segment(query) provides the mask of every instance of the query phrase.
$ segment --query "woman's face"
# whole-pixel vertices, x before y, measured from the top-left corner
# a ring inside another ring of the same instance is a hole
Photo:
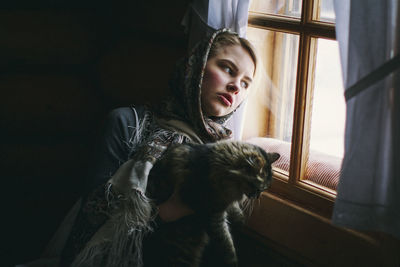
[[[214,57],[208,59],[205,69],[201,90],[201,102],[203,113],[207,116],[214,116],[218,117],[226,115],[235,110],[238,106],[246,97],[248,93],[248,89],[252,82],[255,67],[252,59],[248,52],[242,47],[238,45],[237,45],[223,47]]]

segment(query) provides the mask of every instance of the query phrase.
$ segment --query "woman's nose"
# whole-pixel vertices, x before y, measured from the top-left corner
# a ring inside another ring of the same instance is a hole
[[[233,92],[235,95],[239,93],[240,89],[239,82],[236,81],[232,81],[232,82],[228,84],[227,89],[228,87],[228,91]]]

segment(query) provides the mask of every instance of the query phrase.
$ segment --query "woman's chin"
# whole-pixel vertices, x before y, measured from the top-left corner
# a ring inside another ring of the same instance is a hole
[[[220,110],[212,112],[209,116],[212,117],[222,117],[230,113],[230,111],[225,109],[226,110]]]
[[[208,106],[208,108],[203,108],[203,114],[209,117],[222,117],[232,112],[232,111],[231,107],[217,103],[217,105]]]

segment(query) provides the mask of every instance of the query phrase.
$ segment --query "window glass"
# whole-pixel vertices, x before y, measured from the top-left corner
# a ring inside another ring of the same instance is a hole
[[[316,51],[316,56],[311,121],[310,146],[305,179],[307,179],[335,190],[338,182],[340,167],[344,152],[345,105],[343,84],[341,74],[338,45],[337,41],[322,39],[313,40],[317,42]],[[315,170],[319,168],[319,174]]]
[[[260,61],[256,80],[249,98],[245,114],[245,122],[243,136],[244,140],[251,137],[265,137],[269,140],[266,149],[270,151],[275,151],[281,153],[281,158],[273,166],[287,173],[289,169],[290,149],[290,143],[292,138],[292,134],[294,103],[299,39],[298,35],[289,34],[249,27],[247,33],[248,39],[253,43],[257,50]]]
[[[335,23],[334,1],[335,0],[320,0],[314,2],[314,8],[316,16],[316,18],[314,19],[325,22]]]
[[[272,1],[258,0],[252,0],[250,6],[249,10],[255,12],[273,15],[290,16],[288,17],[300,18],[301,14],[301,0],[276,0]]]

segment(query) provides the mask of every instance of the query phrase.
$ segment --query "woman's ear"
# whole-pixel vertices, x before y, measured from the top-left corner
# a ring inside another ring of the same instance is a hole
[[[268,160],[271,164],[277,160],[279,159],[280,155],[280,154],[273,152],[275,153],[267,153]]]

